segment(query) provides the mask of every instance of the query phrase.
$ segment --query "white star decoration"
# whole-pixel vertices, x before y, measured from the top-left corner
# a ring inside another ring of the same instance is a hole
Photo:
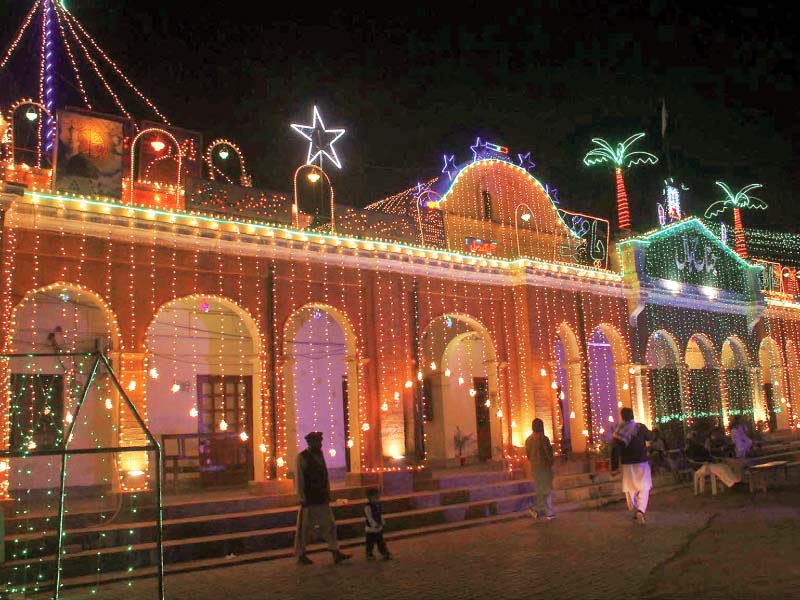
[[[312,164],[319,156],[321,168],[323,157],[327,157],[336,167],[341,169],[341,164],[334,148],[334,143],[345,134],[345,129],[326,129],[322,119],[316,106],[313,107],[313,121],[311,125],[305,125],[291,124],[291,127],[298,133],[310,142],[309,147],[306,164]]]

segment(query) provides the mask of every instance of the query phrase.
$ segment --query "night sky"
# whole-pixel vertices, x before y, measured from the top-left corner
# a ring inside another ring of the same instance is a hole
[[[242,146],[256,186],[291,191],[293,169],[305,159],[306,144],[288,128],[291,122],[310,123],[312,106],[317,103],[328,127],[345,127],[348,133],[337,145],[344,170],[331,173],[339,200],[360,206],[440,173],[443,153],[455,153],[457,163],[471,158],[469,147],[477,136],[509,147],[513,153],[530,151],[537,165],[532,174],[559,190],[562,207],[614,218],[613,172],[601,166],[589,169],[580,162],[595,135],[617,142],[640,130],[648,134],[639,147],[659,155],[659,165],[633,168],[626,177],[636,229],[655,226],[655,207],[667,170],[661,135],[661,102],[666,97],[669,147],[674,177],[691,187],[684,208],[697,215],[720,196],[712,182],[719,178],[738,188],[753,181],[765,184],[760,196],[771,205],[767,213],[746,213],[746,223],[793,229],[800,222],[798,156],[798,64],[795,8],[767,5],[760,8],[710,8],[697,1],[680,8],[673,2],[629,3],[609,9],[554,2],[518,9],[507,3],[482,3],[479,10],[453,10],[439,3],[428,9],[392,4],[397,13],[311,9],[307,3],[181,2],[67,0],[67,6],[133,80],[177,125],[202,132],[205,142],[222,135]],[[33,0],[1,0],[0,41],[6,47]],[[22,86],[34,93],[17,66],[12,78],[0,71],[0,99],[5,105]],[[136,116],[151,118],[139,105]]]

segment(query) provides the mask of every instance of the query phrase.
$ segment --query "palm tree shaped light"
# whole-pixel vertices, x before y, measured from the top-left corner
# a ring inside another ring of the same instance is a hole
[[[583,159],[584,164],[590,166],[600,163],[609,163],[614,166],[616,181],[617,208],[618,224],[620,230],[629,231],[631,226],[628,198],[622,173],[623,168],[629,167],[639,164],[657,164],[658,158],[654,155],[644,151],[629,151],[630,147],[645,135],[645,133],[637,133],[614,147],[604,139],[594,137],[591,142],[597,146],[590,150]]]
[[[764,187],[760,184],[750,184],[743,187],[735,194],[725,182],[718,181],[714,183],[721,188],[725,194],[725,199],[714,202],[708,208],[705,213],[705,218],[712,218],[720,214],[730,207],[734,209],[735,245],[736,253],[745,260],[748,256],[740,209],[750,209],[765,210],[768,205],[764,201],[749,194],[751,190]]]

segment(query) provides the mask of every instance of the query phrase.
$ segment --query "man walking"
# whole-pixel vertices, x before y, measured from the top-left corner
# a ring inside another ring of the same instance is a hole
[[[553,450],[549,439],[544,432],[544,425],[541,419],[537,418],[532,421],[532,433],[526,440],[525,445],[527,457],[530,463],[535,486],[535,498],[536,502],[530,513],[536,519],[546,519],[551,520],[555,518],[552,505],[553,461]]]
[[[300,564],[308,565],[314,562],[306,555],[306,547],[314,529],[318,529],[320,535],[327,543],[335,563],[339,563],[351,557],[339,550],[336,532],[336,525],[330,503],[330,486],[328,472],[322,449],[322,432],[309,432],[305,437],[308,447],[298,455],[295,476],[296,492],[300,502],[295,538],[295,553]]]
[[[635,422],[632,408],[626,407],[621,410],[621,421],[616,427],[613,435],[615,448],[612,454],[612,470],[617,471],[619,461],[622,463],[622,489],[626,496],[628,508],[633,514],[633,519],[641,524],[645,524],[645,515],[652,486],[650,466],[648,460],[646,442],[652,441],[652,434],[645,425]]]

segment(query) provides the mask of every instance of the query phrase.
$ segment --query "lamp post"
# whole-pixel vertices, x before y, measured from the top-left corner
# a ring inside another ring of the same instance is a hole
[[[293,202],[292,209],[294,226],[299,229],[301,228],[300,219],[300,214],[298,200],[298,177],[303,170],[307,170],[306,178],[312,184],[316,185],[323,177],[327,182],[330,193],[329,197],[330,207],[330,227],[331,233],[335,233],[335,214],[334,210],[335,204],[335,199],[333,187],[329,177],[322,168],[314,164],[303,164],[295,170],[293,178]]]
[[[7,122],[5,126],[7,130],[5,138],[8,140],[9,155],[8,157],[10,165],[15,163],[15,128],[14,124],[16,114],[21,108],[26,107],[24,114],[25,120],[32,124],[38,121],[40,126],[42,122],[41,115],[43,113],[52,121],[51,112],[42,104],[31,99],[23,99],[18,101],[9,108],[7,115]],[[41,168],[43,155],[41,137],[38,137],[36,156],[37,154],[36,166]],[[53,162],[51,156],[51,166]]]

